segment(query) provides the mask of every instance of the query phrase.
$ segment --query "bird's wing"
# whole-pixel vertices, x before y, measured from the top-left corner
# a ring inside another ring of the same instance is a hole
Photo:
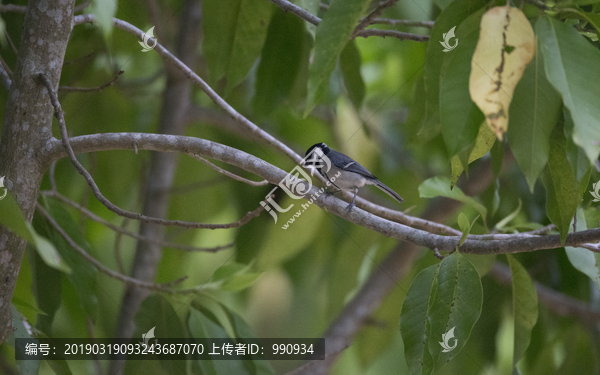
[[[367,169],[360,164],[349,157],[343,154],[333,150],[330,150],[330,153],[336,152],[336,159],[341,161],[341,165],[337,165],[337,167],[345,171],[353,172],[361,175],[366,178],[375,179],[377,178],[371,174]]]

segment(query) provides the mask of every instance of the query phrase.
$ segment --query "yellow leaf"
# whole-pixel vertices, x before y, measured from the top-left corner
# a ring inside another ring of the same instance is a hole
[[[480,36],[472,60],[469,88],[470,95],[474,103],[479,107],[486,117],[486,122],[501,141],[508,126],[508,111],[515,87],[521,78],[524,70],[535,54],[536,46],[536,40],[532,27],[522,11],[513,7],[504,6],[492,8],[483,15],[480,25]]]

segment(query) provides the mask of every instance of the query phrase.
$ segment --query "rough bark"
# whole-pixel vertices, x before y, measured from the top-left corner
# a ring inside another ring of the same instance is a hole
[[[14,75],[5,107],[4,119],[0,144],[0,176],[4,176],[13,183],[12,190],[28,221],[32,219],[41,180],[45,170],[38,159],[37,153],[52,136],[52,125],[53,109],[46,89],[34,77],[34,73],[45,72],[55,87],[58,85],[72,23],[74,0],[31,0],[28,5],[25,16]],[[4,227],[0,227],[0,344],[13,332],[13,327],[10,306],[13,293],[26,245],[26,241],[15,235]]]

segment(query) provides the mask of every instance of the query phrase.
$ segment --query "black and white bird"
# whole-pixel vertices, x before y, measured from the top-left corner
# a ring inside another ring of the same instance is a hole
[[[400,203],[404,201],[402,197],[390,188],[381,182],[362,165],[346,155],[330,148],[324,143],[317,143],[308,149],[305,156],[314,153],[309,158],[305,158],[305,165],[309,168],[314,168],[333,185],[339,189],[354,192],[354,196],[352,201],[346,209],[350,211],[354,205],[358,190],[365,185],[374,185]],[[339,176],[334,179],[333,176],[337,176],[339,172]],[[329,164],[325,159],[329,159]]]

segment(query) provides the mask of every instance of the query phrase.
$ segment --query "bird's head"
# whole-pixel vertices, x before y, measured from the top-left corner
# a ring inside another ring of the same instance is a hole
[[[310,147],[307,151],[305,155],[304,162],[305,167],[319,170],[323,167],[324,157],[327,159],[326,156],[330,150],[328,146],[324,143],[317,143]]]

